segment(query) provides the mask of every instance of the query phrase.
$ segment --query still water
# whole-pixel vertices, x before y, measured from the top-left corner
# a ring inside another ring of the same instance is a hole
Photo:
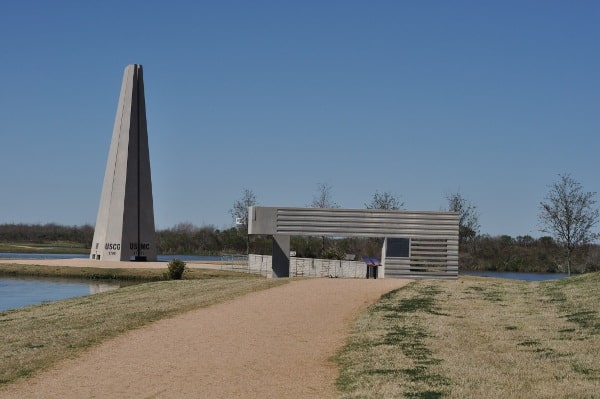
[[[114,290],[120,287],[120,282],[89,280],[47,278],[11,277],[0,277],[0,312],[11,309],[74,297],[83,296]]]
[[[84,296],[120,288],[120,282],[90,280],[17,277],[0,277],[0,312],[21,307],[80,296]],[[90,256],[86,254],[34,254],[12,253],[0,253],[0,259],[86,259]],[[163,255],[159,255],[156,259],[160,262],[168,262],[175,258],[185,261],[222,261],[222,256]]]
[[[37,254],[33,253],[0,253],[0,259],[89,259],[89,254],[47,254],[41,253]],[[185,261],[218,261],[223,260],[221,256],[186,255],[185,255],[157,255],[157,261],[162,262],[168,262],[176,258]]]

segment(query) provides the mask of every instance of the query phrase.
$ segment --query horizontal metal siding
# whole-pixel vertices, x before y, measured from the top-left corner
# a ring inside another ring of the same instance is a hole
[[[458,278],[458,242],[457,238],[449,240],[443,240],[427,238],[413,238],[410,242],[410,256],[407,258],[385,258],[385,277],[404,278]]]
[[[331,209],[305,208],[277,208],[277,234],[298,235],[362,236],[367,237],[428,237],[444,239],[452,239],[458,235],[458,214],[448,212],[398,211]]]

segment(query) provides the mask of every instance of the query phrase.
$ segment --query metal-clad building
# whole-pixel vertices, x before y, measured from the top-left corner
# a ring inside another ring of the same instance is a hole
[[[289,277],[289,250],[290,236],[373,237],[385,237],[382,255],[380,277],[415,278],[456,278],[458,274],[458,250],[459,216],[456,212],[413,211],[397,210],[300,208],[284,207],[265,207],[255,206],[249,208],[248,234],[258,234],[273,235],[273,277]]]

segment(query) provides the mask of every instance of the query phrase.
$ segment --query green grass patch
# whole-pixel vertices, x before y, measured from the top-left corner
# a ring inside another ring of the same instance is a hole
[[[593,381],[600,381],[600,368],[596,367],[591,367],[585,366],[581,364],[573,364],[573,371],[582,375],[587,379]]]
[[[0,253],[39,253],[62,254],[88,254],[91,250],[85,244],[67,241],[50,241],[46,242],[0,242]]]
[[[427,397],[443,393],[443,387],[450,384],[446,377],[431,368],[440,363],[440,359],[433,357],[433,353],[427,344],[427,340],[431,335],[425,326],[418,322],[418,314],[441,315],[435,297],[444,291],[433,285],[423,285],[414,290],[402,289],[393,291],[382,296],[379,302],[372,306],[367,313],[370,316],[367,325],[359,327],[362,333],[351,337],[350,342],[335,358],[342,365],[340,376],[337,381],[337,386],[346,397],[386,397],[381,395],[398,381],[406,381],[404,388],[393,395],[400,394],[410,397]],[[380,357],[372,356],[380,353]],[[371,390],[376,385],[377,389]]]
[[[598,311],[587,310],[583,311],[577,312],[570,314],[564,316],[568,321],[576,323],[580,325],[585,328],[592,328],[596,330],[598,329]]]
[[[526,341],[518,342],[517,345],[519,346],[523,346],[527,347],[538,346],[540,345],[540,341],[538,340],[524,340]]]
[[[491,283],[484,286],[479,285],[473,286],[469,286],[466,291],[468,292],[472,292],[478,295],[486,300],[496,302],[500,302],[504,300],[504,298],[500,284],[495,283]]]
[[[563,317],[568,321],[576,324],[588,332],[600,334],[600,324],[599,305],[597,300],[600,296],[600,272],[577,276],[566,279],[555,280],[550,282],[544,282],[540,284],[541,290],[546,297],[547,301],[553,303],[561,312],[561,317]]]
[[[443,398],[443,392],[439,391],[425,390],[426,391],[414,392],[410,392],[405,394],[406,399],[407,398],[414,399],[439,399]]]

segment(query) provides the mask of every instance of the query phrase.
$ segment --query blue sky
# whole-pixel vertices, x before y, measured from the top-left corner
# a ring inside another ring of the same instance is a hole
[[[458,191],[478,207],[482,233],[538,236],[538,205],[560,173],[569,173],[589,191],[600,191],[597,162],[600,146],[600,1],[151,1],[6,1],[0,2],[0,138],[0,223],[57,223],[71,225],[95,223],[123,71],[127,64],[142,63],[144,71],[156,228],[167,228],[181,222],[224,228],[233,225],[228,210],[246,187],[252,189],[261,205],[304,206],[311,202],[319,183],[330,184],[334,201],[346,208],[363,208],[377,190],[397,194],[410,210],[440,210],[446,206],[445,195]]]

